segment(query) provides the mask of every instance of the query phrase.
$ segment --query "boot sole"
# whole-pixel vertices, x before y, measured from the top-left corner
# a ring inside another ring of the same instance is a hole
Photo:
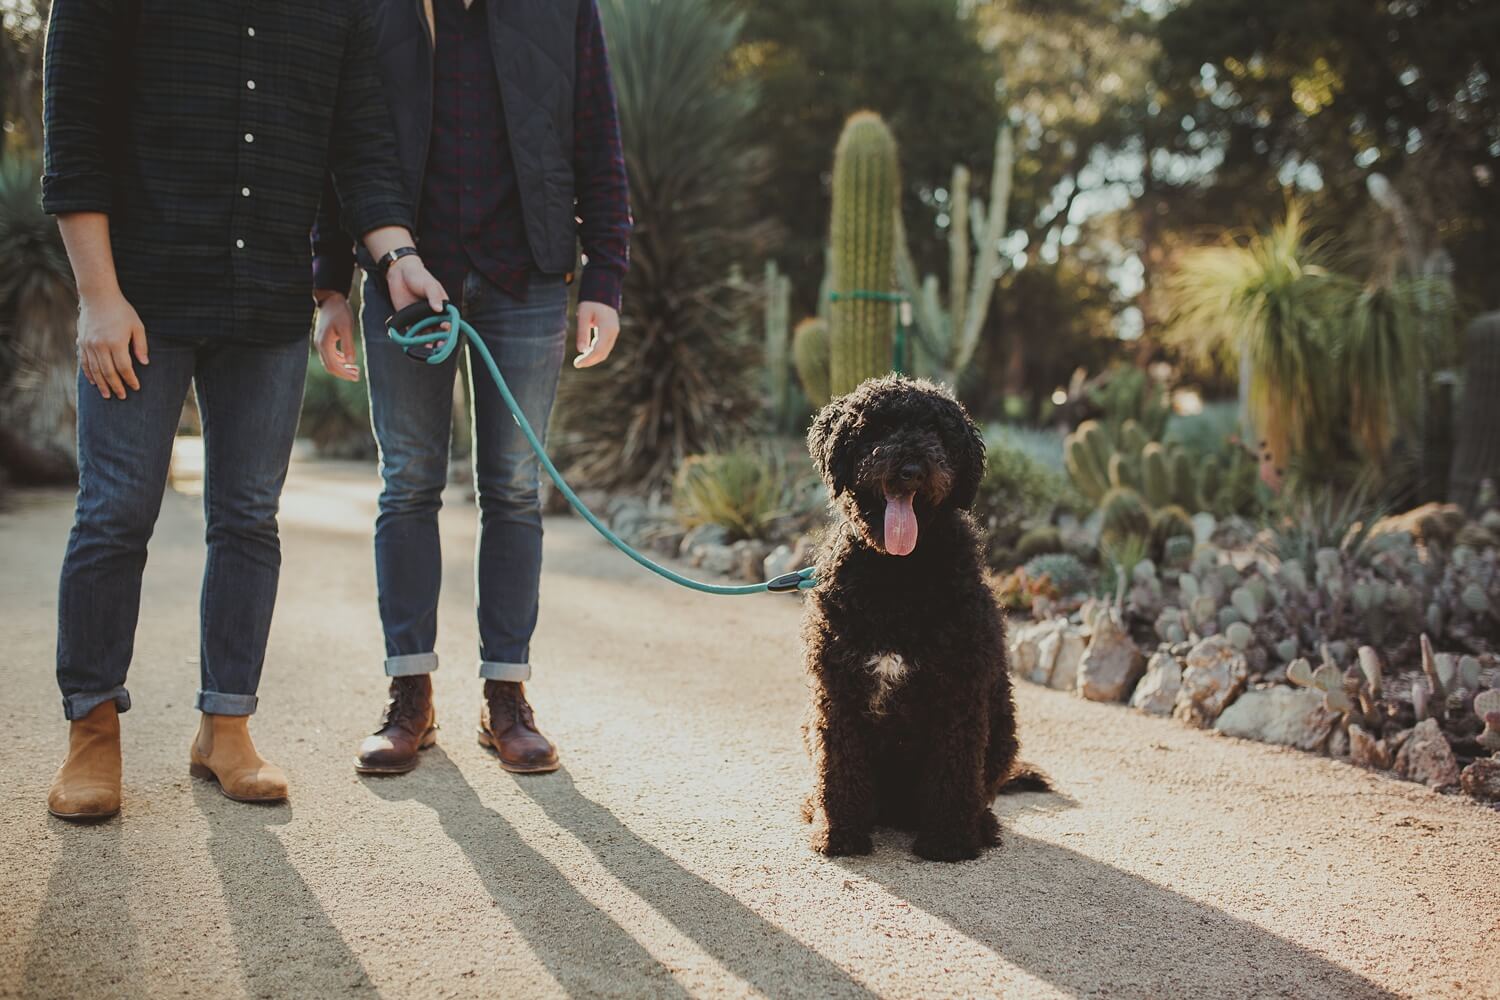
[[[261,797],[247,797],[235,795],[226,790],[215,773],[205,765],[196,763],[190,763],[189,771],[191,776],[209,781],[216,785],[223,796],[237,802],[253,804],[277,803],[287,801],[288,795]]]
[[[368,765],[361,763],[357,758],[354,767],[356,773],[370,775],[397,775],[411,772],[418,766],[420,753],[437,744],[437,727],[433,727],[423,738],[418,747],[418,755],[414,755],[406,765]]]
[[[82,813],[67,813],[55,811],[49,807],[49,814],[61,820],[85,825],[98,823],[117,816],[120,812],[120,807],[104,812]]]
[[[513,764],[507,761],[501,756],[492,739],[486,731],[481,731],[478,735],[478,742],[480,746],[488,750],[495,756],[503,770],[517,774],[528,774],[551,773],[561,768],[560,759],[547,764],[531,765]]]

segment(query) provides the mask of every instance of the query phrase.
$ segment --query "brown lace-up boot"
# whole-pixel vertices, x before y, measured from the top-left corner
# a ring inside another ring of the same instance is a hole
[[[355,765],[356,772],[367,774],[399,774],[408,772],[416,767],[420,751],[435,744],[437,729],[430,674],[392,678],[388,699],[379,728],[361,743]]]
[[[478,737],[479,743],[495,752],[505,770],[515,773],[539,773],[555,771],[560,766],[556,746],[536,728],[533,711],[527,700],[522,683],[486,680],[484,687],[485,703],[482,708]]]

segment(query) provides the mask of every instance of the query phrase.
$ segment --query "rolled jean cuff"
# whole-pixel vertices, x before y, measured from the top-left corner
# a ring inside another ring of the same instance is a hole
[[[427,653],[409,654],[388,657],[385,661],[385,672],[388,677],[414,676],[432,673],[438,669],[438,655],[432,651]]]
[[[100,692],[84,692],[66,696],[63,700],[64,715],[66,720],[71,721],[82,719],[99,705],[112,700],[116,703],[117,712],[122,713],[130,709],[131,703],[129,693],[122,685],[108,691]]]
[[[529,663],[514,663],[495,661],[481,661],[479,665],[479,675],[482,679],[510,682],[525,682],[531,678],[531,667]]]
[[[200,691],[197,696],[195,706],[199,711],[209,714],[231,716],[247,716],[255,713],[258,703],[258,697],[254,695],[233,694],[205,691]]]

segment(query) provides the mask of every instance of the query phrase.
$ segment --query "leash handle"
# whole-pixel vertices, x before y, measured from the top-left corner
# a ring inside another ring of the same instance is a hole
[[[778,593],[795,592],[815,587],[814,568],[808,567],[761,583],[737,586],[706,583],[682,575],[645,556],[618,536],[589,509],[568,485],[553,463],[510,390],[491,353],[475,329],[461,318],[456,306],[446,301],[444,311],[435,313],[427,302],[417,302],[393,314],[387,321],[387,335],[412,358],[430,364],[440,364],[449,357],[465,337],[484,364],[520,430],[543,468],[573,509],[613,546],[647,570],[684,587],[708,594],[734,596],[771,592]]]

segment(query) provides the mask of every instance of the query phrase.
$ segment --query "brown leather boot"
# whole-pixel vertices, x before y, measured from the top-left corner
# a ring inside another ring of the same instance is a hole
[[[505,770],[515,773],[539,773],[555,771],[560,766],[556,746],[536,728],[533,711],[527,700],[522,683],[486,680],[484,687],[485,703],[482,708],[478,737],[479,743],[495,752]]]
[[[95,707],[85,717],[71,721],[68,754],[53,782],[48,795],[48,810],[53,815],[69,821],[97,821],[113,816],[119,811],[121,802],[121,756],[119,718],[116,703],[112,699]]]
[[[430,674],[392,678],[388,699],[378,731],[362,740],[355,766],[357,772],[367,774],[397,774],[409,772],[417,766],[419,752],[435,744],[437,729]]]
[[[203,713],[198,731],[190,747],[190,772],[193,776],[215,781],[226,798],[244,802],[272,802],[287,799],[288,785],[285,774],[279,767],[266,761],[258,754],[248,731],[248,716],[231,716]]]

